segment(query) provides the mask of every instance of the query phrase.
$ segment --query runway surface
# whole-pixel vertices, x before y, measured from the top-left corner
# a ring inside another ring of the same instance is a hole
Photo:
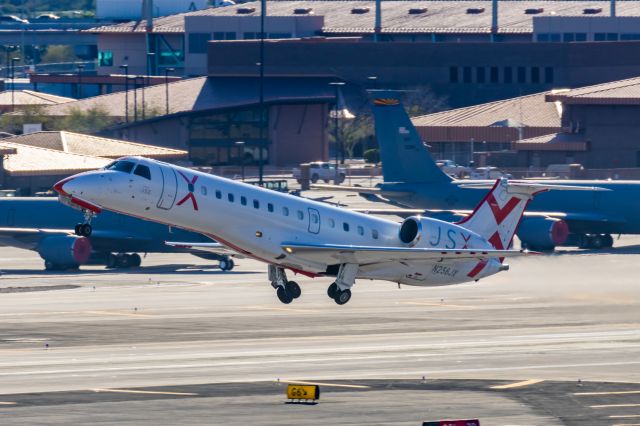
[[[555,255],[513,259],[510,271],[470,285],[434,288],[399,287],[386,282],[358,281],[350,303],[340,307],[325,295],[330,279],[298,278],[304,294],[290,305],[281,305],[267,282],[265,265],[249,260],[238,260],[234,272],[224,274],[212,263],[187,255],[150,255],[138,271],[106,271],[101,267],[83,267],[79,272],[47,273],[36,253],[0,247],[0,424],[89,423],[89,418],[108,423],[153,424],[289,424],[303,422],[333,424],[411,424],[446,417],[482,417],[486,424],[593,424],[629,425],[640,423],[640,327],[639,237],[623,237],[614,249],[603,252],[566,251]],[[323,398],[317,406],[284,405],[284,382],[298,380],[369,386],[365,388],[323,387]],[[519,382],[517,387],[496,390],[490,387]],[[577,395],[586,389],[606,394]]]

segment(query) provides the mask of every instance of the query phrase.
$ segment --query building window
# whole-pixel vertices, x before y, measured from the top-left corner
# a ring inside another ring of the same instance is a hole
[[[575,34],[573,33],[564,33],[563,36],[563,41],[566,42],[571,42],[575,41]]]
[[[349,224],[345,222],[343,224],[343,229],[345,232],[349,232]]]
[[[485,83],[486,79],[486,71],[484,67],[478,67],[476,70],[476,79],[477,83]]]
[[[472,71],[471,67],[463,67],[463,82],[466,83],[471,83],[472,81]]]
[[[633,40],[640,40],[640,34],[635,33],[637,34],[631,33],[633,34],[621,34],[620,36],[620,40],[630,41]]]
[[[459,81],[458,67],[452,66],[449,69],[449,79],[450,83],[458,83]]]
[[[228,193],[228,201],[230,202],[234,202],[234,194],[230,193]]]
[[[253,200],[253,206],[255,209],[259,209],[260,208],[260,204],[258,200]]]
[[[241,205],[246,206],[247,204],[247,200],[245,196],[241,196],[240,200],[241,204]]]
[[[583,42],[587,41],[587,34],[585,33],[576,33],[575,36],[575,41],[578,42]]]
[[[499,71],[498,67],[491,67],[490,70],[490,82],[495,84],[499,83]]]
[[[554,69],[551,67],[545,67],[545,82],[546,84],[550,84],[554,83]]]
[[[534,84],[539,84],[540,82],[540,68],[538,67],[532,67],[531,70],[531,82]]]
[[[243,35],[243,39],[247,40],[250,39],[258,39],[259,37],[259,33],[255,32],[244,32]]]
[[[207,47],[207,43],[211,38],[211,33],[189,33],[188,38],[188,49],[189,53],[196,54],[202,54],[206,53]]]
[[[272,203],[268,203],[267,206],[268,213],[269,212],[274,212],[274,205]]]
[[[104,51],[102,51],[98,52],[98,62],[99,66],[105,67],[109,67],[113,66],[113,55],[112,51],[108,50]]]
[[[504,83],[510,84],[513,83],[513,69],[510,67],[505,67],[504,70]]]
[[[520,84],[526,83],[526,68],[524,67],[517,67],[517,82]]]
[[[606,38],[607,41],[617,41],[619,35],[616,33],[607,33]]]
[[[606,34],[604,33],[595,33],[594,36],[594,41],[605,41],[606,39]]]
[[[267,37],[267,38],[274,39],[287,39],[292,37],[292,34],[290,33],[269,33]]]
[[[549,34],[545,33],[539,33],[541,34],[537,34],[537,41],[540,42],[548,42],[549,40]]]
[[[289,216],[289,209],[288,207],[284,207],[283,206],[282,211],[283,216]]]
[[[222,194],[220,190],[216,190],[215,194],[217,199],[221,199],[222,198]]]

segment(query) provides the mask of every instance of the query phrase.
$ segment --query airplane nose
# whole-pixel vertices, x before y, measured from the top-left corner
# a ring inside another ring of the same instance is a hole
[[[64,179],[56,183],[53,187],[53,189],[61,195],[65,196],[69,196],[73,194],[69,192],[70,188],[65,188],[65,184],[67,184],[71,181],[72,181],[74,177],[73,176]]]

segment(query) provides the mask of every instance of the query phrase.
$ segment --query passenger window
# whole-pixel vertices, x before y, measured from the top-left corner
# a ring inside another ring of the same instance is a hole
[[[297,211],[297,216],[299,220],[303,220],[304,219],[304,215],[302,211],[300,210]]]
[[[358,226],[357,229],[358,234],[362,236],[364,235],[364,228],[362,226]]]
[[[221,199],[222,198],[222,194],[220,190],[216,190],[215,194],[217,199]]]
[[[146,179],[151,180],[150,168],[144,165],[139,165],[134,169],[134,174],[142,177]]]
[[[127,173],[131,173],[135,164],[133,162],[120,160],[112,163],[106,166],[104,170],[113,170],[122,172]]]
[[[255,209],[259,209],[260,208],[260,204],[258,200],[253,200],[253,205]]]
[[[234,194],[230,193],[228,195],[228,201],[230,202],[234,202]]]
[[[329,224],[330,228],[335,228],[335,220],[331,218],[329,220]]]
[[[343,224],[343,229],[345,232],[349,232],[349,224],[345,222]]]
[[[201,192],[203,196],[206,196],[208,192],[207,187],[203,186],[201,186]]]
[[[243,206],[246,206],[247,204],[247,200],[245,196],[241,196],[240,201]]]
[[[273,212],[274,211],[274,207],[272,203],[268,203],[267,206],[267,208],[269,212]]]
[[[284,207],[283,206],[282,211],[283,216],[289,216],[289,211],[288,207]]]
[[[378,239],[378,237],[379,235],[377,230],[373,229],[372,228],[372,232],[371,232],[373,240],[374,239]]]

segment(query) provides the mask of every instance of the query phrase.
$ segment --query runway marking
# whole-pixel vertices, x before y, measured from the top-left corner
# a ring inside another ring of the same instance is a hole
[[[491,386],[490,389],[499,390],[518,388],[527,386],[539,383],[544,381],[545,380],[537,379],[528,379],[530,380],[521,381],[508,384]]]
[[[424,302],[404,301],[400,301],[402,302],[397,302],[398,304],[413,305],[424,306],[445,307],[449,307],[465,309],[473,309],[476,307],[474,306],[461,305],[442,303],[434,303]]]
[[[615,424],[611,426],[640,426],[640,423],[635,423],[631,424]]]
[[[94,392],[102,392],[123,393],[140,394],[163,395],[188,396],[197,396],[197,393],[179,392],[154,391],[135,390],[121,389],[116,389],[100,388],[98,389],[93,389]]]
[[[592,396],[613,395],[621,395],[636,394],[640,394],[640,390],[634,390],[632,391],[622,391],[600,392],[585,392],[573,393],[573,395],[578,396]]]
[[[122,312],[104,311],[96,310],[98,311],[83,311],[79,313],[86,314],[107,315],[121,316],[136,317],[154,317],[154,315],[145,314],[137,313],[126,313]]]
[[[326,386],[331,387],[347,388],[362,389],[367,389],[371,388],[370,386],[360,385],[337,384],[333,383],[315,382],[306,381],[290,380],[280,380],[279,383],[293,384]],[[275,382],[278,383],[278,381]]]
[[[14,402],[4,401],[0,401],[0,405],[15,405],[18,403]]]
[[[636,414],[632,415],[611,415],[607,417],[611,418],[640,418],[640,414]]]
[[[279,307],[257,306],[248,306],[244,308],[246,309],[261,310],[268,310],[288,312],[311,313],[317,313],[322,311],[310,309],[303,309],[287,308]]]
[[[593,405],[589,407],[592,408],[597,409],[602,408],[615,408],[634,407],[640,407],[640,404],[609,404],[605,405]]]

